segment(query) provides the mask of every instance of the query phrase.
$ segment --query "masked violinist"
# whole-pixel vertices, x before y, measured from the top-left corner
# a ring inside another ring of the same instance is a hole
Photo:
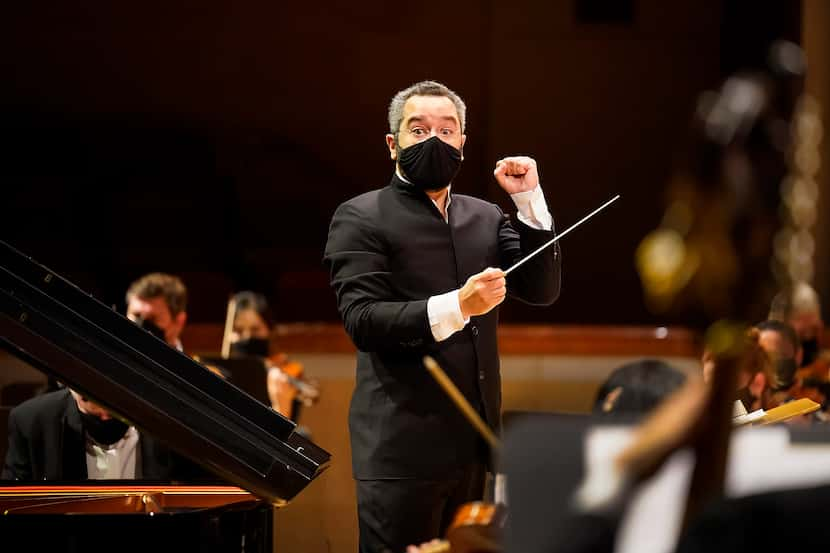
[[[243,291],[234,295],[230,303],[232,307],[232,324],[229,336],[231,356],[247,355],[260,357],[266,360],[267,372],[266,381],[268,396],[272,408],[297,423],[301,407],[313,403],[318,397],[318,391],[313,384],[303,379],[303,368],[301,364],[288,358],[285,353],[272,351],[274,322],[273,314],[264,295],[249,291]]]

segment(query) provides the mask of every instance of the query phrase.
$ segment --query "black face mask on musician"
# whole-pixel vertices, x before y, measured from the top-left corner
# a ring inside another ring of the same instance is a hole
[[[427,191],[434,191],[442,189],[449,185],[459,170],[462,159],[462,151],[434,136],[428,139],[398,151],[398,156],[400,167],[407,180],[416,188]]]
[[[789,389],[794,384],[797,367],[796,362],[794,358],[779,358],[775,360],[776,374],[779,382],[774,391],[781,391]]]
[[[249,356],[268,357],[270,343],[268,339],[262,338],[254,338],[252,337],[232,343],[230,346],[230,352],[232,356],[246,355]]]
[[[103,445],[110,445],[115,443],[124,437],[129,428],[128,424],[114,418],[103,420],[96,416],[82,412],[81,416],[83,427],[87,434],[96,442]]]

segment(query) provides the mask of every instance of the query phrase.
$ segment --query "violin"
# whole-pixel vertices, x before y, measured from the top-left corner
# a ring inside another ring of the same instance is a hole
[[[288,359],[287,355],[283,353],[277,353],[265,359],[266,367],[268,371],[266,381],[268,396],[274,409],[287,418],[294,420],[298,417],[298,405],[311,406],[319,399],[319,390],[316,383],[308,381],[303,375],[304,371],[302,364]]]
[[[500,534],[507,517],[507,512],[503,505],[483,502],[472,502],[462,505],[457,511],[451,524],[448,529],[444,540],[434,540],[423,545],[418,549],[419,553],[501,553]]]

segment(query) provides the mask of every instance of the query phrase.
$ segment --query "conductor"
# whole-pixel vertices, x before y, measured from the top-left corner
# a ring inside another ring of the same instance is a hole
[[[465,140],[466,105],[457,94],[439,82],[422,81],[396,93],[389,105],[386,143],[395,167],[389,186],[362,194],[340,205],[332,217],[324,258],[346,330],[357,347],[356,387],[351,401],[349,419],[353,472],[356,481],[361,552],[404,551],[407,544],[420,543],[442,534],[459,504],[482,497],[488,463],[487,447],[422,367],[425,354],[434,357],[472,405],[495,431],[499,429],[501,393],[497,339],[498,305],[509,295],[532,305],[551,305],[560,290],[561,256],[558,242],[507,276],[503,270],[554,237],[554,227],[538,177],[536,162],[531,157],[507,157],[497,162],[493,173],[500,187],[511,196],[519,215],[512,221],[496,204],[450,191],[461,165]]]

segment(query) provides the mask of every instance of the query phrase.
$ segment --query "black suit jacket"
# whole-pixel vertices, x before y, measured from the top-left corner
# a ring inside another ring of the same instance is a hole
[[[483,461],[477,435],[426,371],[422,361],[425,354],[434,357],[462,392],[495,430],[500,426],[500,372],[496,337],[498,309],[471,319],[470,324],[441,343],[433,339],[427,313],[427,298],[462,287],[468,278],[489,266],[506,268],[554,236],[554,231],[535,230],[519,222],[511,223],[497,205],[464,195],[453,194],[446,223],[428,196],[394,176],[389,186],[356,197],[339,206],[331,222],[324,260],[329,268],[344,326],[358,348],[356,384],[349,415],[354,476],[359,479],[410,477],[441,478],[468,464]],[[557,243],[508,276],[508,294],[531,304],[549,305],[558,297],[560,282],[560,255]]]
[[[10,411],[8,425],[9,445],[1,478],[9,480],[33,481],[50,480],[75,481],[87,479],[85,448],[85,437],[80,414],[76,403],[68,388],[31,398]],[[169,450],[144,432],[140,432],[136,464],[136,477],[151,480],[168,480],[177,478],[176,471],[181,470],[184,475],[190,470],[181,466]]]

